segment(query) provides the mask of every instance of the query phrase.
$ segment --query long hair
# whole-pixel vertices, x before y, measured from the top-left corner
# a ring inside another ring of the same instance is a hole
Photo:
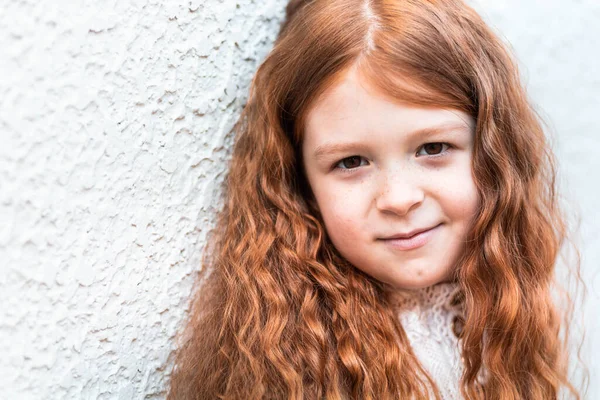
[[[467,112],[477,120],[472,163],[473,176],[482,202],[454,277],[464,292],[466,318],[462,341],[464,371],[461,381],[461,394],[470,399],[556,399],[563,388],[580,397],[568,378],[565,320],[570,317],[552,302],[555,263],[567,235],[566,219],[560,209],[555,188],[555,162],[540,121],[527,99],[514,60],[499,39],[473,10],[459,0],[291,0],[275,46],[253,77],[249,99],[234,129],[235,143],[223,194],[223,207],[209,242],[187,324],[171,376],[169,399],[359,399],[440,398],[439,390],[415,357],[398,317],[392,296],[385,286],[348,263],[331,244],[302,169],[301,147],[305,116],[315,100],[349,68],[356,65],[364,78],[388,95],[419,105],[451,108]]]

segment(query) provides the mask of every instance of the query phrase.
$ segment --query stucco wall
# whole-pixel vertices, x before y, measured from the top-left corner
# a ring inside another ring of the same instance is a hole
[[[210,228],[231,139],[227,134],[245,98],[250,77],[272,43],[284,5],[282,1],[89,1],[61,2],[24,0],[0,3],[0,142],[0,250],[1,254],[0,327],[0,399],[128,399],[164,397],[165,372],[162,368],[168,359],[177,325],[182,318],[205,235]]]
[[[251,75],[272,44],[285,4],[285,0],[195,0],[162,2],[129,0],[117,2],[20,0],[0,3],[0,294],[0,397],[8,399],[148,399],[164,397],[165,376],[176,330],[184,315],[189,293],[206,234],[211,227],[232,138],[227,134],[246,98]],[[600,398],[599,362],[590,355],[600,355],[600,322],[595,311],[600,306],[597,267],[600,261],[600,215],[596,203],[600,196],[600,158],[595,155],[600,145],[596,118],[600,109],[600,47],[600,3],[596,1],[480,0],[477,7],[515,47],[531,94],[554,132],[561,165],[561,180],[582,219],[581,238],[584,276],[591,288],[584,312],[590,334],[584,350],[593,376],[588,399]]]

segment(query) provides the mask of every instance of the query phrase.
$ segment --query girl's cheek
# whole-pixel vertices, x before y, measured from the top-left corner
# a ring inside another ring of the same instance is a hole
[[[474,188],[474,182],[471,171],[470,160],[469,158],[465,158],[459,160],[451,166],[439,170],[437,178],[438,185],[450,190],[458,190],[461,192],[470,191],[473,186]]]
[[[364,208],[369,204],[367,191],[363,189],[351,187],[347,185],[332,185],[323,186],[324,191],[320,197],[319,205],[324,218],[329,225],[342,226],[348,228],[355,225],[357,217],[364,214]]]
[[[451,200],[458,212],[462,214],[466,212],[474,212],[479,203],[479,197],[475,183],[471,173],[470,164],[458,168],[446,177],[443,189],[447,198]]]

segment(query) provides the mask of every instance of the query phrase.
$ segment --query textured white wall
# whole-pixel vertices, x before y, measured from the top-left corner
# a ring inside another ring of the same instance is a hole
[[[21,0],[0,3],[0,305],[0,385],[5,399],[151,399],[164,397],[165,365],[170,359],[172,340],[184,313],[206,233],[211,227],[232,138],[227,134],[247,96],[247,88],[254,70],[271,46],[286,0],[88,1],[45,1]],[[600,213],[595,206],[600,194],[600,160],[595,153],[600,145],[596,119],[600,106],[600,47],[600,3],[595,0],[572,2],[529,0],[479,0],[477,8],[501,31],[517,52],[529,90],[556,135],[563,183],[582,218],[581,237],[584,275],[591,289],[584,313],[589,332],[584,350],[593,375],[588,399],[600,398],[598,355],[600,351],[599,295],[597,266],[600,260]]]
[[[0,399],[147,399],[164,397],[165,365],[172,348],[172,339],[184,312],[205,234],[211,225],[231,139],[227,135],[246,96],[251,75],[273,42],[284,7],[283,1],[246,0],[232,1],[56,1],[0,1],[0,296]]]

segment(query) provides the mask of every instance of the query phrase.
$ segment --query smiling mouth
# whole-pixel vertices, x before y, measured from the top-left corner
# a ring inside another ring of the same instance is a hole
[[[386,237],[380,239],[388,240],[386,239],[409,239],[414,236],[418,234],[422,233],[435,228],[436,227],[440,225],[441,224],[439,224],[432,227],[423,229],[416,229],[410,232],[406,233],[400,233]]]
[[[394,249],[405,251],[408,250],[412,250],[423,246],[428,243],[433,236],[437,233],[438,229],[442,224],[435,225],[437,226],[421,231],[410,236],[404,237],[399,236],[395,237],[385,238],[379,239]]]

